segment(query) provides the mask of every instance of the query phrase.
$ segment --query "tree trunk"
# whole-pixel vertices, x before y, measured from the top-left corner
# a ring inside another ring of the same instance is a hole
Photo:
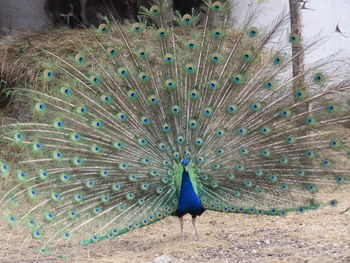
[[[305,54],[303,51],[303,45],[302,41],[303,35],[302,10],[303,0],[289,0],[291,29],[291,32],[297,34],[300,38],[300,42],[296,45],[292,45],[292,57],[296,56],[292,62],[293,78],[305,72]],[[299,88],[303,88],[307,94],[307,88],[305,84],[305,76],[303,75],[293,81],[293,95]],[[310,103],[305,103],[302,105],[298,106],[297,114],[310,111],[312,106]],[[306,142],[310,143],[312,139],[310,138],[311,132],[307,129],[296,134],[301,137],[306,136]],[[305,158],[306,159],[299,161],[302,166],[311,168],[315,166],[312,160]],[[302,120],[300,122],[300,126],[304,126],[306,121]],[[310,201],[311,205],[313,202],[313,198]],[[296,98],[294,101],[297,102]]]
[[[301,10],[303,2],[300,0],[289,0],[290,15],[291,27],[291,32],[297,34],[301,39],[303,33],[302,14]],[[293,60],[292,64],[293,70],[293,77],[297,76],[305,71],[305,64],[304,53],[299,54],[301,55],[295,56],[303,50],[302,44],[298,45],[292,45],[292,57],[296,56]],[[297,90],[299,87],[303,87],[305,83],[305,77],[303,76],[295,80],[293,84],[293,91]]]

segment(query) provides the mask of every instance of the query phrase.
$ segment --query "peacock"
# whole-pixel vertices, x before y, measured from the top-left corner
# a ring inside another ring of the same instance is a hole
[[[342,131],[344,125],[349,124],[349,81],[341,73],[339,62],[324,58],[300,72],[292,71],[293,62],[317,46],[318,40],[306,42],[295,32],[285,32],[290,18],[282,13],[267,27],[259,28],[254,25],[256,12],[248,13],[243,24],[238,30],[231,27],[228,1],[205,0],[200,10],[192,10],[191,14],[177,13],[169,20],[169,2],[156,0],[151,7],[142,9],[138,21],[121,23],[109,16],[97,27],[70,30],[58,29],[14,42],[13,51],[21,47],[13,71],[18,70],[19,61],[29,61],[26,71],[33,75],[32,79],[20,78],[20,84],[6,92],[22,102],[27,113],[15,121],[4,121],[1,127],[0,138],[2,146],[0,164],[1,191],[0,200],[1,221],[9,223],[14,236],[21,237],[19,251],[33,250],[41,258],[51,251],[96,243],[149,225],[169,216],[179,216],[183,240],[183,216],[190,213],[197,238],[195,221],[206,209],[224,213],[243,213],[249,215],[279,215],[336,205],[340,201],[332,197],[332,193],[346,186],[350,173],[345,167],[350,156],[349,139]]]

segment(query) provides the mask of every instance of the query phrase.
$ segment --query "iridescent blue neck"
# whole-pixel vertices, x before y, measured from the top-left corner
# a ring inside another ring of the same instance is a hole
[[[182,180],[180,193],[177,212],[176,211],[177,216],[181,217],[186,214],[189,213],[194,217],[200,215],[204,212],[204,208],[201,203],[199,198],[195,192],[188,172],[186,168],[188,163],[184,166],[184,170],[182,176]],[[184,159],[187,160],[189,159]]]

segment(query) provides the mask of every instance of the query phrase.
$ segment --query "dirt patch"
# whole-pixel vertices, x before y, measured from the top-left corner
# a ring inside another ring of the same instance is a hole
[[[84,248],[77,248],[74,252],[74,256],[67,258],[50,255],[38,262],[52,263],[65,262],[97,262],[101,263],[146,262],[152,262],[154,258],[164,254],[170,256],[173,262],[218,262],[222,263],[247,262],[251,263],[270,262],[302,262],[306,263],[319,262],[350,262],[350,212],[339,214],[350,205],[350,197],[335,208],[326,208],[316,211],[311,211],[301,214],[291,213],[284,217],[278,217],[238,214],[229,214],[210,212],[206,211],[197,221],[197,225],[201,240],[196,242],[192,227],[190,217],[185,218],[185,241],[180,241],[179,234],[179,223],[177,217],[169,217],[159,222],[149,226],[118,237],[112,241],[103,241]],[[35,256],[25,251],[21,257],[15,255],[10,259],[2,258],[1,262],[22,263],[30,263]],[[3,227],[0,231],[1,237],[7,237],[8,228]],[[1,238],[0,248],[6,247],[7,238]],[[1,249],[0,260],[4,253]]]

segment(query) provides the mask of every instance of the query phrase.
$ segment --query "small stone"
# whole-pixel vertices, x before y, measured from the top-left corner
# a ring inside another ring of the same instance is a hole
[[[166,255],[161,255],[163,256],[160,256],[154,259],[153,262],[154,263],[171,263],[171,259],[170,257]]]

